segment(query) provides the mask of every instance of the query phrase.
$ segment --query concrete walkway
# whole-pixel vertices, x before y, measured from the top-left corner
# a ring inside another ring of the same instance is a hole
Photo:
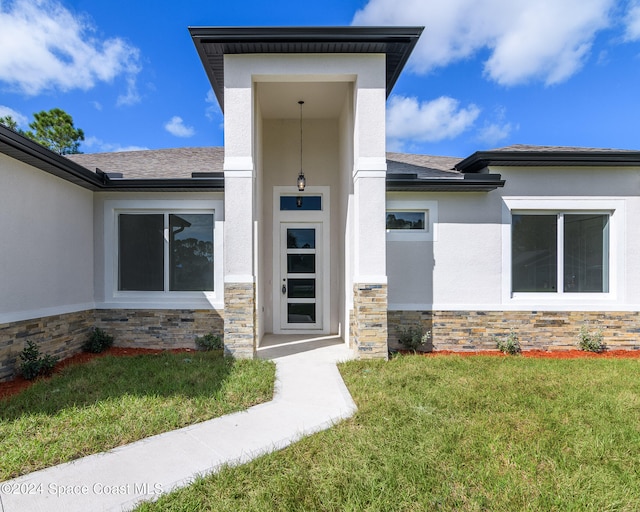
[[[277,364],[275,393],[273,401],[252,407],[246,411],[228,415],[185,428],[152,437],[103,453],[90,456],[0,483],[0,512],[54,512],[131,510],[141,501],[154,499],[157,495],[189,484],[196,476],[213,473],[224,464],[240,464],[269,452],[283,448],[305,436],[328,428],[335,423],[352,415],[356,407],[337,370],[336,363],[351,358],[351,352],[336,338],[277,343],[283,339],[272,337],[259,351],[259,357],[273,359]]]

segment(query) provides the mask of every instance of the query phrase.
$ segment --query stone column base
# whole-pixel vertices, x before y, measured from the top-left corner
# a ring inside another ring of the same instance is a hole
[[[224,317],[224,346],[225,354],[238,358],[254,359],[256,352],[256,326],[255,303],[255,283],[225,283],[224,290],[224,302],[225,306]]]
[[[388,359],[387,332],[387,284],[373,284],[355,283],[354,288],[354,305],[353,320],[351,336],[354,341],[355,351],[360,359]]]

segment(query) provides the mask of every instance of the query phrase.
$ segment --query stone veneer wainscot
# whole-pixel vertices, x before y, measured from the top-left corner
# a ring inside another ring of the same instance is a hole
[[[225,291],[224,296],[225,306],[224,337],[225,353],[237,358],[254,358],[256,353],[256,325],[255,302],[255,285],[251,283],[225,283]]]
[[[579,331],[584,324],[591,331],[602,330],[605,344],[611,349],[640,350],[640,314],[636,312],[558,312],[536,311],[388,311],[390,348],[402,348],[397,342],[401,327],[419,326],[425,331],[431,330],[431,340],[427,349],[461,351],[496,350],[496,337],[506,337],[512,329],[518,336],[522,349],[560,350],[577,349]]]
[[[357,355],[362,359],[388,359],[387,334],[387,286],[383,284],[369,284],[355,283],[354,288],[354,304],[352,330],[352,337]]]

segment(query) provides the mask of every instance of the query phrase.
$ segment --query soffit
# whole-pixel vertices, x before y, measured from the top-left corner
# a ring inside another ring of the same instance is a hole
[[[224,109],[224,55],[255,54],[297,54],[316,53],[351,54],[384,54],[386,58],[386,94],[389,95],[423,30],[423,27],[189,27],[190,33],[221,108]]]

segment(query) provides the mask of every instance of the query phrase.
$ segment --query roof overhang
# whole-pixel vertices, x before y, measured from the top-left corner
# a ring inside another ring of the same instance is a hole
[[[310,53],[362,54],[384,54],[386,58],[386,93],[388,98],[422,32],[425,27],[188,27],[197,50],[220,106],[224,112],[224,56],[243,54],[300,54]]]
[[[113,178],[108,173],[94,172],[46,148],[0,124],[0,152],[12,158],[89,190],[98,191],[218,191],[224,190],[224,178],[223,173],[211,173],[207,176],[197,176],[191,179],[125,179]]]
[[[505,182],[499,174],[467,174],[463,175],[459,178],[420,178],[416,175],[403,175],[395,174],[393,175],[387,175],[386,184],[386,190],[389,192],[403,191],[436,192],[488,192],[505,186]]]
[[[514,151],[502,150],[477,152],[455,165],[456,170],[465,173],[484,173],[489,166],[542,167],[540,166],[550,167],[554,166],[567,167],[635,167],[640,166],[640,151],[608,150],[585,149],[581,150],[556,150],[552,151],[544,150]]]

